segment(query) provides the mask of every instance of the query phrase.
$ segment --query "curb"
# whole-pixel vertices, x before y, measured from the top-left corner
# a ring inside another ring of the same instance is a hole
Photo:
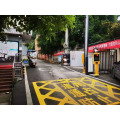
[[[24,74],[25,82],[25,87],[26,93],[27,105],[33,105],[33,103],[30,90],[29,86],[28,77],[27,79],[27,74],[26,67],[23,69],[25,70]]]
[[[62,66],[74,72],[78,72],[78,73],[87,77],[89,77],[93,79],[99,80],[99,81],[107,83],[115,86],[120,88],[120,85],[115,84],[104,80],[99,78],[94,77],[90,75],[86,75],[83,73],[81,73],[66,66]]]

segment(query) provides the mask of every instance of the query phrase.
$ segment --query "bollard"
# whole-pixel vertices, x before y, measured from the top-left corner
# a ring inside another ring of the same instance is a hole
[[[84,60],[84,52],[82,55],[82,59],[83,69],[83,73],[87,72],[85,71]]]
[[[94,71],[95,76],[99,76],[99,66],[100,62],[99,57],[100,53],[94,53],[93,55],[93,59],[95,67],[95,73]]]
[[[95,64],[95,76],[99,76],[99,69],[98,71],[99,67],[99,64]]]
[[[25,67],[23,65],[23,74],[25,74]]]

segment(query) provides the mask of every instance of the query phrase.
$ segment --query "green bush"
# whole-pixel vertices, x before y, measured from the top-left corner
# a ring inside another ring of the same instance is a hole
[[[27,61],[29,60],[24,58],[22,61],[25,62],[23,61]]]

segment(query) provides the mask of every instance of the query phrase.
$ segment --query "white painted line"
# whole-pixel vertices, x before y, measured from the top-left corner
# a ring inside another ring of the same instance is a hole
[[[120,85],[115,84],[111,82],[109,82],[105,80],[99,78],[93,77],[89,75],[85,75],[84,73],[81,73],[75,70],[71,70],[73,69],[66,67],[68,66],[62,66],[74,72],[78,72],[78,73],[87,77],[89,77],[93,79],[99,80],[103,82],[108,83],[115,86],[120,87]]]
[[[67,69],[68,69],[74,72],[78,72],[79,74],[79,72],[69,68],[66,66],[62,66],[65,67]]]
[[[32,99],[29,86],[27,75],[26,68],[25,66],[25,85],[26,93],[27,105],[33,105]]]
[[[42,68],[38,68],[39,71],[51,71],[49,70],[46,68],[47,69]]]

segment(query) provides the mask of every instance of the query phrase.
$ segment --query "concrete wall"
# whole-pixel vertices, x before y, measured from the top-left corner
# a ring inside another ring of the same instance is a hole
[[[77,66],[75,67],[80,66],[82,67],[83,66],[82,61],[82,54],[85,52],[81,51],[70,51],[70,66]]]

